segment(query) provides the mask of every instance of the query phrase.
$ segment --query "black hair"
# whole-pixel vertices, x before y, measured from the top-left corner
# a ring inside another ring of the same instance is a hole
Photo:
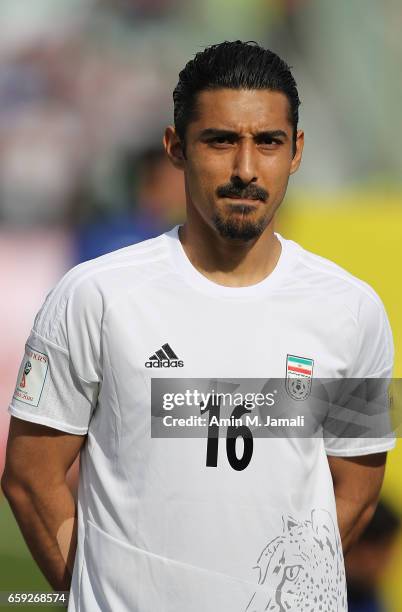
[[[199,92],[206,90],[226,88],[233,89],[263,89],[281,92],[287,96],[289,103],[289,112],[288,119],[293,128],[293,152],[295,153],[297,126],[299,117],[298,112],[300,101],[295,80],[286,62],[273,52],[262,47],[254,41],[243,42],[239,40],[231,42],[227,41],[207,47],[202,51],[197,53],[193,59],[189,61],[179,75],[179,80],[173,92],[175,129],[184,146],[187,125],[196,118],[196,97]]]

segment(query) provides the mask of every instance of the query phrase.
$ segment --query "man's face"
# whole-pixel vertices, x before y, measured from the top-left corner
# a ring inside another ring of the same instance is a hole
[[[186,191],[189,210],[217,231],[222,237],[246,241],[258,237],[271,221],[285,194],[290,174],[297,170],[301,157],[303,142],[303,132],[298,132],[296,155],[293,155],[293,129],[288,119],[289,107],[288,99],[283,93],[266,90],[244,90],[219,89],[200,92],[197,97],[197,118],[187,126],[185,156],[179,163],[184,170]]]

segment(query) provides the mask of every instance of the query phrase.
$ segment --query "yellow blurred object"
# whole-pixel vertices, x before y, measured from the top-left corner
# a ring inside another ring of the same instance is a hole
[[[287,238],[293,239],[307,249],[333,261],[371,285],[381,298],[387,311],[393,332],[395,347],[395,359],[394,378],[402,378],[402,291],[400,279],[401,248],[402,242],[402,194],[385,195],[379,192],[366,192],[331,194],[330,196],[313,194],[304,194],[287,198],[288,202],[283,204],[276,226],[279,232]],[[383,491],[384,497],[402,517],[402,442],[398,439],[396,448],[389,453]],[[384,583],[384,596],[389,605],[389,610],[402,610],[402,546],[397,546],[395,562]]]

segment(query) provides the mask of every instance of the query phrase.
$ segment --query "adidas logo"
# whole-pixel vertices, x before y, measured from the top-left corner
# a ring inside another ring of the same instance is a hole
[[[174,352],[168,343],[165,343],[162,348],[156,351],[145,363],[145,367],[150,368],[175,367],[183,367],[184,365],[183,361],[178,359],[177,355]]]

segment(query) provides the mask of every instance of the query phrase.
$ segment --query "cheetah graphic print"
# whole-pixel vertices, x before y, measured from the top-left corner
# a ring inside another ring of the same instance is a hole
[[[312,509],[310,520],[299,521],[289,516],[283,516],[283,533],[269,542],[259,555],[255,569],[259,570],[258,586],[247,606],[246,612],[347,612],[345,572],[341,543],[331,515],[323,509]]]

